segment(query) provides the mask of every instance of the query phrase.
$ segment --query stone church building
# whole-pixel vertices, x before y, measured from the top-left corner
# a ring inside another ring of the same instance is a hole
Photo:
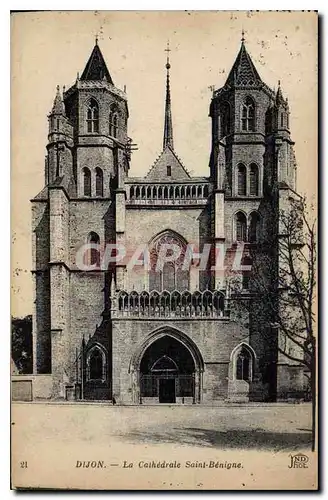
[[[289,107],[280,87],[275,92],[262,81],[242,40],[240,50],[222,88],[214,90],[209,107],[211,126],[211,152],[202,177],[192,177],[179,158],[174,140],[171,111],[170,62],[167,56],[163,149],[145,177],[133,177],[133,144],[128,135],[128,101],[126,93],[115,86],[97,41],[83,72],[71,87],[61,93],[59,87],[50,113],[44,188],[32,201],[33,237],[33,274],[35,294],[33,320],[34,374],[47,381],[37,389],[39,397],[113,401],[119,404],[152,404],[156,403],[209,404],[221,401],[266,401],[303,396],[303,368],[278,353],[278,331],[257,311],[250,307],[246,320],[235,312],[236,294],[248,304],[252,293],[251,253],[271,255],[272,267],[262,269],[268,280],[273,279],[272,268],[278,268],[278,212],[296,192],[296,166],[289,124]],[[161,267],[156,265],[161,248],[179,248],[179,256],[174,260],[167,259]],[[235,272],[239,292],[234,291],[228,264],[239,261],[239,272]],[[139,265],[131,266],[131,256],[143,244],[150,250],[139,257]],[[105,266],[102,258],[116,244],[116,248]],[[200,265],[205,249],[209,249],[206,265]],[[84,247],[83,266],[78,263],[78,254]],[[118,248],[125,248],[125,256],[118,258]],[[184,261],[193,248],[188,266]]]

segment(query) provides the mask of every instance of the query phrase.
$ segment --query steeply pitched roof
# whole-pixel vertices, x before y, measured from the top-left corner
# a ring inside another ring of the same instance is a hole
[[[100,49],[97,42],[96,43],[90,57],[82,74],[81,80],[91,80],[93,81],[106,79],[109,83],[113,84],[113,82]]]
[[[60,114],[65,115],[65,108],[60,91],[60,88],[58,84],[57,86],[57,90],[53,105],[52,109],[51,114]]]
[[[157,182],[179,182],[185,180],[189,180],[190,176],[180,160],[171,148],[170,146],[166,146],[150,170],[145,178],[150,181]],[[167,177],[167,166],[171,166],[171,175]]]
[[[244,42],[242,42],[240,50],[235,61],[226,81],[225,85],[235,86],[236,85],[240,86],[245,85],[255,85],[263,83],[251,59],[251,58],[246,49]]]

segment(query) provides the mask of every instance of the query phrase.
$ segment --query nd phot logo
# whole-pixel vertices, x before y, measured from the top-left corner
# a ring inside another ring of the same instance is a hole
[[[302,453],[300,453],[293,455],[289,455],[291,460],[291,462],[288,468],[308,468],[308,464],[309,458],[308,456]]]

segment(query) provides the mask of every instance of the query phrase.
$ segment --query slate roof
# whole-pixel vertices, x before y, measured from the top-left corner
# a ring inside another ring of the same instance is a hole
[[[263,84],[262,80],[253,63],[250,56],[247,51],[244,42],[242,42],[240,50],[230,72],[226,81],[225,85],[235,86]]]
[[[113,82],[104,59],[97,42],[94,47],[90,57],[87,63],[80,79],[85,81],[88,80],[94,81],[99,80],[104,80],[104,79],[108,82],[113,85]]]

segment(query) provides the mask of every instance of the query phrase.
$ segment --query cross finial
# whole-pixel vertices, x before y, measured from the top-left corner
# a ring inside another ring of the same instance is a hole
[[[245,32],[243,28],[242,31],[242,35],[241,42],[244,43],[245,41]]]
[[[278,87],[280,87],[281,83],[280,78],[278,81]]]
[[[171,50],[170,48],[169,41],[168,39],[167,44],[167,49],[166,47],[165,52],[167,52],[167,59],[166,68],[169,69],[170,69],[169,54]]]
[[[98,45],[98,32],[95,37],[95,45]]]

